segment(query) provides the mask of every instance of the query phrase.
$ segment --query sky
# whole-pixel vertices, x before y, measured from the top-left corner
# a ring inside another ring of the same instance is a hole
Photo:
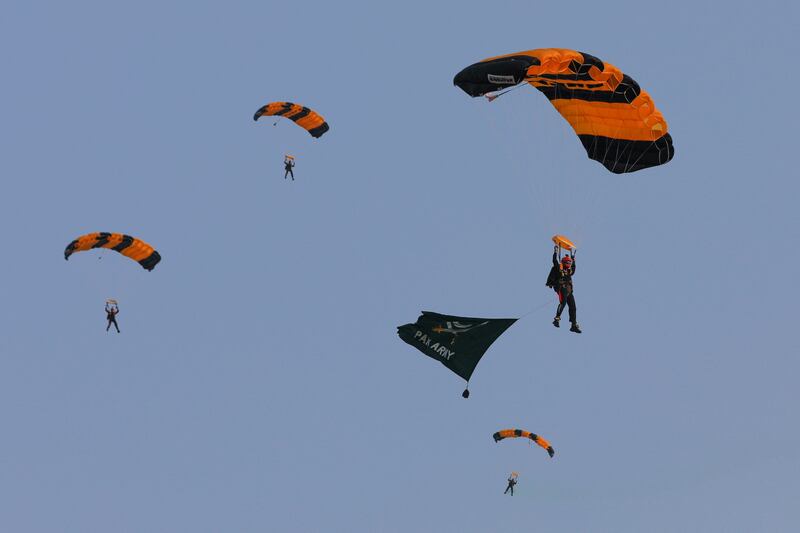
[[[494,532],[540,530],[575,532],[796,531],[800,516],[800,428],[797,417],[800,344],[795,333],[800,230],[795,159],[798,114],[790,93],[798,84],[797,4],[786,2],[579,2],[570,4],[521,2],[79,2],[11,2],[0,19],[2,82],[0,233],[4,247],[0,281],[0,530],[18,532]],[[547,46],[583,50],[620,67],[650,93],[669,124],[677,153],[668,165],[615,176],[588,158],[569,126],[537,91],[525,87],[493,102],[470,98],[451,83],[458,70],[486,57]],[[396,326],[415,321],[422,309],[464,316],[522,318],[488,350],[470,381],[471,398],[462,400],[463,380],[396,338]],[[582,336],[551,326],[556,297],[545,287],[554,233],[566,233],[578,246],[575,293]],[[91,251],[63,261],[62,250],[75,236],[94,231],[124,232],[152,242],[164,258],[152,273],[114,252]],[[317,141],[291,123],[251,120],[258,107],[275,100],[293,100],[322,112],[332,129]],[[494,443],[491,434],[509,426],[543,434],[556,448],[555,459],[521,441]],[[120,301],[120,334],[105,332],[105,298]],[[282,179],[284,153],[296,155],[295,181]],[[515,496],[502,495],[510,471],[520,474]]]

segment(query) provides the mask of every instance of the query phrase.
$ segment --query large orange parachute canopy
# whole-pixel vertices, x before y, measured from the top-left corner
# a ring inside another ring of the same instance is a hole
[[[329,130],[329,126],[323,117],[309,108],[301,105],[290,102],[272,102],[260,108],[254,115],[253,119],[256,121],[263,116],[279,116],[287,118],[291,120],[301,127],[308,131],[313,137],[318,138]]]
[[[152,271],[161,259],[160,255],[153,247],[141,240],[124,234],[118,233],[97,232],[81,236],[71,242],[64,251],[65,261],[74,253],[99,248],[106,248],[116,251],[125,256],[136,261],[148,271]]]
[[[546,450],[551,458],[554,456],[554,450],[548,441],[541,437],[533,433],[519,429],[505,429],[494,433],[493,437],[496,443],[506,438],[518,438],[522,437],[527,438],[534,442],[541,447]]]
[[[473,97],[504,90],[525,82],[537,88],[570,124],[580,139],[590,158],[598,161],[613,173],[626,173],[664,164],[672,160],[674,149],[666,121],[647,92],[641,89],[636,81],[616,67],[589,54],[568,49],[548,48],[520,52],[486,59],[465,68],[454,77],[454,84]],[[500,95],[488,95],[490,100]]]

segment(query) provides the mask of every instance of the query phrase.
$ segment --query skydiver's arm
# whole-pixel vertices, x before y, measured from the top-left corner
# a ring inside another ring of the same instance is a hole
[[[553,265],[554,267],[558,267],[559,265],[558,259],[557,256],[557,251],[558,247],[555,247],[555,248],[552,259]]]

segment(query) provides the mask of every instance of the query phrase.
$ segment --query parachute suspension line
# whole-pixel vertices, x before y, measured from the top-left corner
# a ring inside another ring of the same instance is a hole
[[[575,197],[567,190],[571,184],[570,178],[575,180],[566,174],[566,165],[557,165],[553,172],[548,174],[548,179],[541,179],[541,176],[534,176],[534,180],[530,178],[528,187],[532,194],[536,210],[536,216],[539,221],[539,225],[555,231],[564,231],[561,206]],[[536,93],[541,92],[531,82],[537,76],[526,76],[523,84],[534,88]],[[567,220],[574,220],[572,214]]]
[[[593,183],[591,187],[586,187],[582,188],[591,195],[583,199],[592,201],[593,207],[588,214],[584,214],[582,222],[586,228],[590,228],[602,211],[600,207],[608,201],[608,196],[619,184],[615,182],[611,187],[602,187],[596,188]],[[601,136],[594,122],[590,121],[594,142],[593,152],[595,151],[598,140]],[[611,136],[613,138],[617,138],[624,125],[623,121],[619,121],[615,127]],[[605,167],[605,161],[608,156],[611,143],[607,143],[603,158],[601,162]],[[612,105],[614,91],[610,91],[609,96],[608,103]],[[619,144],[618,142],[615,157],[619,158]],[[584,228],[574,228],[582,233]],[[627,147],[631,147],[631,142],[628,142]]]
[[[512,87],[498,93],[492,94],[485,94],[485,96],[489,102],[491,102],[498,98],[523,86],[528,83],[524,81]]]
[[[488,121],[488,131],[492,138],[493,144],[498,147],[496,152],[492,152],[493,157],[499,156],[498,161],[494,166],[499,169],[502,162],[503,167],[503,172],[514,177],[525,175],[523,159],[518,157],[513,144],[508,142],[509,127],[507,118],[504,114],[505,108],[501,103],[499,106],[492,109],[487,113]],[[515,184],[512,180],[506,180],[502,182],[504,187],[511,187]],[[514,195],[513,189],[508,192]],[[502,125],[499,121],[503,121]]]
[[[580,205],[580,210],[571,210],[569,219],[565,225],[564,230],[577,235],[583,235],[587,228],[593,227],[589,221],[597,217],[598,205],[602,204],[607,193],[606,188],[598,187],[594,181],[587,181],[587,175],[581,172],[578,176],[563,176],[564,187],[557,188],[557,193],[563,196],[559,200],[559,205],[563,205],[568,202]],[[556,91],[562,91],[568,93],[572,101],[581,99],[576,94],[580,85],[580,68],[574,72],[574,84],[556,84]],[[588,125],[590,126],[595,145],[602,136],[598,130],[595,122],[589,120]],[[617,136],[623,125],[621,123],[616,125],[613,136]],[[559,247],[559,261],[562,257],[562,249]],[[609,148],[607,145],[604,160]],[[564,82],[568,80],[567,76],[564,76]]]
[[[548,190],[539,179],[531,179],[531,170],[524,158],[520,158],[514,145],[506,140],[509,132],[508,124],[513,124],[514,120],[504,115],[500,115],[505,119],[505,126],[501,128],[496,122],[496,114],[489,114],[493,132],[506,153],[506,160],[512,163],[515,177],[523,179],[531,193],[534,210],[538,218],[545,220],[551,220],[556,209],[554,203],[548,196]],[[518,84],[493,95],[484,95],[490,102],[499,97],[521,88],[531,86],[526,79]],[[511,131],[512,138],[524,140],[530,139],[530,132],[521,133],[517,131]],[[513,180],[508,183],[514,184]]]
[[[520,320],[538,311],[547,306],[552,305],[552,302],[549,298],[547,301],[543,303],[531,310],[521,316],[518,320]]]
[[[634,161],[632,166],[635,166],[639,161],[645,154],[649,149],[651,147],[655,145],[657,141],[653,140],[646,150],[642,150],[638,158]],[[627,171],[628,165],[627,161],[626,164],[625,170]],[[631,142],[633,141],[629,141],[629,143]]]
[[[569,231],[573,234],[582,234],[586,205],[590,196],[587,187],[583,186],[584,175],[567,177],[562,174],[562,178],[564,182],[565,186],[558,191],[562,196],[559,200],[559,205],[563,205],[565,202],[576,203],[582,207],[579,215],[575,210],[571,210],[567,226],[565,230]],[[556,84],[557,91],[566,89],[572,102],[575,98],[576,88],[580,83],[580,69],[576,69],[574,76],[575,84]],[[562,258],[562,249],[559,245],[558,254],[559,263]],[[594,133],[594,123],[591,126]],[[566,221],[562,220],[562,224]]]
[[[543,180],[531,179],[531,171],[525,159],[519,157],[514,145],[501,139],[509,133],[508,124],[514,124],[513,120],[509,120],[507,116],[501,115],[505,119],[505,126],[501,127],[496,123],[496,114],[490,114],[490,119],[493,132],[506,153],[506,159],[512,163],[515,176],[523,179],[532,196],[533,207],[538,218],[546,220],[551,219],[555,210],[552,199],[548,199],[547,188],[540,182]],[[518,84],[493,95],[484,95],[489,102],[520,88],[530,86],[526,79]],[[530,140],[530,133],[526,132],[511,131],[512,137],[524,140]],[[509,181],[512,185],[514,182]]]

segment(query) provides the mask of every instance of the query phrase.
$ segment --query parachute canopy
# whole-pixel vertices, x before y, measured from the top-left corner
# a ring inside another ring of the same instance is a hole
[[[459,376],[468,381],[481,358],[493,342],[518,319],[504,319],[476,318],[445,315],[427,311],[423,311],[416,323],[398,326],[398,334],[401,339],[433,359],[437,360]],[[465,391],[464,397],[468,397],[468,391]]]
[[[613,173],[627,173],[667,163],[674,155],[672,140],[665,120],[647,92],[641,89],[636,81],[616,67],[589,54],[568,49],[548,48],[520,52],[486,59],[465,68],[455,76],[454,83],[472,97],[480,96],[527,82],[545,95],[556,109],[571,125],[583,144],[589,158],[598,161]]]
[[[160,254],[151,246],[143,241],[125,234],[117,233],[97,232],[81,236],[71,242],[64,251],[65,261],[74,253],[97,248],[105,248],[114,250],[131,259],[136,261],[148,271],[152,271],[161,259]]]
[[[262,116],[281,116],[291,120],[301,127],[308,131],[313,137],[318,138],[329,130],[329,126],[322,116],[309,108],[290,102],[272,102],[260,108],[254,115],[253,119],[256,121]]]
[[[527,431],[519,429],[505,429],[494,433],[493,437],[496,443],[507,438],[521,438],[519,437],[527,438],[546,450],[551,458],[554,456],[554,450],[547,440],[537,435]]]

